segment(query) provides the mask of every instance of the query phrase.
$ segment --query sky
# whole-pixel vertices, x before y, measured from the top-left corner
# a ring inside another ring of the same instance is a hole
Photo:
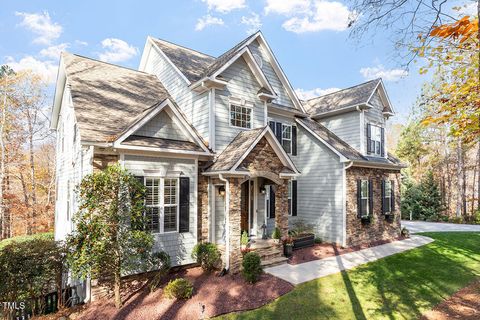
[[[250,0],[98,1],[87,0],[77,1],[44,1],[1,0],[0,27],[0,64],[8,64],[15,70],[30,69],[42,75],[52,88],[55,82],[60,52],[67,51],[116,64],[137,69],[147,36],[161,38],[217,57],[256,30],[261,30],[283,69],[300,98],[309,98],[352,86],[374,78],[382,77],[391,101],[397,112],[394,122],[405,122],[422,86],[429,78],[418,73],[419,65],[411,65],[408,71],[404,69],[392,42],[393,30],[373,30],[359,40],[351,37],[347,25],[350,12],[345,3],[335,0]]]

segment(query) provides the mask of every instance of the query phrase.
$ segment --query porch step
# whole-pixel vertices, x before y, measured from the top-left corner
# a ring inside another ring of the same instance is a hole
[[[287,263],[288,259],[288,258],[281,256],[283,257],[275,257],[265,260],[262,259],[261,264],[262,267],[264,268],[271,267]]]

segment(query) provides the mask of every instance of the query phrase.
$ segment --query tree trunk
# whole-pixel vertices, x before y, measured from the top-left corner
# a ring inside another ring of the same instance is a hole
[[[463,209],[464,205],[463,202],[465,198],[463,190],[464,192],[463,184],[464,186],[463,177],[463,160],[462,143],[461,138],[457,138],[457,194],[456,217],[461,217],[463,213]]]
[[[5,166],[5,156],[6,152],[5,141],[5,130],[7,103],[7,76],[5,73],[4,77],[5,79],[4,96],[1,114],[0,131],[0,192],[0,218],[1,222],[0,229],[1,227],[0,240],[7,238],[6,237],[7,229],[7,225],[4,207],[4,188]]]
[[[121,278],[120,269],[118,269],[117,271],[116,269],[114,280],[114,291],[115,301],[115,305],[117,309],[121,308],[122,304],[121,297]]]
[[[21,182],[24,199],[24,204],[27,211],[26,232],[29,235],[31,235],[33,231],[33,221],[29,204],[29,198],[25,180],[23,173],[23,168],[20,168],[20,173],[19,171],[20,177],[20,182]]]
[[[34,121],[30,112],[27,117],[28,121],[29,138],[29,160],[30,164],[31,186],[32,209],[32,219],[36,219],[36,211],[38,208],[37,204],[36,185],[35,169],[34,156],[34,145],[33,141],[34,135]]]
[[[473,166],[473,171],[472,190],[472,196],[471,211],[471,215],[473,216],[475,212],[475,200],[476,194],[475,190],[476,186],[476,181],[478,169],[479,169],[477,163],[479,163],[480,161],[480,144],[479,142],[479,147],[477,151],[476,161]]]

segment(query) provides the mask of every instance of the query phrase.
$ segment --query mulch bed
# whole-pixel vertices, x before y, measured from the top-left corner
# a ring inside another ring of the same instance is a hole
[[[476,320],[480,319],[480,279],[470,285],[460,290],[455,294],[435,307],[433,310],[429,311],[422,316],[421,320],[444,320],[449,319]]]
[[[155,292],[151,293],[146,281],[141,282],[137,279],[135,284],[144,283],[142,287],[130,293],[124,293],[124,305],[120,310],[116,309],[113,303],[113,299],[104,299],[85,305],[83,310],[70,315],[69,319],[136,319],[196,319],[207,318],[236,311],[255,309],[268,303],[292,290],[294,285],[268,274],[263,274],[258,282],[254,284],[247,284],[240,274],[221,277],[211,274],[204,273],[200,267],[192,268],[174,271]],[[191,281],[194,286],[194,294],[190,300],[170,300],[163,296],[163,287],[171,278],[183,277]],[[202,315],[203,305],[204,310]]]
[[[293,255],[289,259],[288,263],[294,265],[307,262],[321,259],[325,258],[339,255],[377,246],[395,241],[406,239],[404,238],[400,238],[396,240],[390,240],[376,241],[365,244],[358,246],[343,248],[335,244],[330,243],[326,243],[316,244],[313,246],[293,251]]]

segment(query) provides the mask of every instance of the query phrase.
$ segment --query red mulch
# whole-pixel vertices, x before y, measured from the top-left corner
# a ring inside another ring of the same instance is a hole
[[[310,261],[322,259],[328,257],[336,256],[347,253],[354,252],[359,250],[377,246],[384,244],[389,243],[396,240],[381,240],[368,243],[357,246],[347,247],[349,248],[343,248],[335,244],[330,243],[326,243],[316,244],[313,246],[293,251],[293,255],[289,259],[288,263],[293,265],[303,263]],[[397,240],[401,240],[405,238],[399,238]]]
[[[454,295],[438,305],[432,310],[425,313],[421,319],[424,320],[437,320],[456,319],[469,320],[480,319],[480,281],[476,281],[470,285],[460,290]]]
[[[143,287],[124,299],[124,305],[120,310],[116,309],[113,303],[113,299],[96,301],[85,306],[84,310],[70,316],[71,319],[136,319],[198,319],[202,318],[201,312],[203,304],[205,307],[204,318],[232,312],[254,309],[264,305],[293,289],[292,285],[287,282],[268,274],[263,274],[258,282],[254,284],[247,284],[241,275],[227,275],[223,277],[219,277],[214,274],[205,274],[200,267],[174,271],[169,278],[183,277],[191,281],[194,286],[194,294],[190,300],[172,300],[164,298],[162,289],[168,279],[166,279],[164,284],[152,294],[147,286]]]

